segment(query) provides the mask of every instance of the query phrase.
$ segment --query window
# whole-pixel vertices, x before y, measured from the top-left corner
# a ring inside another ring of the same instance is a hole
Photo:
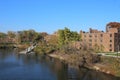
[[[118,34],[116,32],[115,35],[116,39],[118,36]]]
[[[109,49],[109,51],[112,51],[112,49]]]
[[[89,42],[92,42],[92,39],[89,39]]]
[[[110,44],[110,47],[112,47],[112,44]]]
[[[110,34],[110,37],[112,37],[112,34]]]
[[[99,35],[102,37],[103,37],[103,34]]]
[[[118,34],[120,32],[120,28],[118,28]]]
[[[89,35],[89,37],[92,37],[92,35]]]
[[[112,40],[109,41],[112,42]]]

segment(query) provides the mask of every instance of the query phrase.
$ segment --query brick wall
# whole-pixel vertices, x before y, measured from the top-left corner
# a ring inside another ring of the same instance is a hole
[[[86,42],[86,43],[89,47],[94,48],[96,44],[99,46],[103,46],[104,47],[104,51],[107,52],[116,52],[118,49],[117,45],[118,47],[118,41],[120,41],[120,39],[118,39],[118,28],[109,28],[109,30],[105,32],[100,31],[96,30],[92,30],[92,32],[90,28],[90,32],[82,32],[81,30],[82,37],[82,41]],[[120,38],[120,33],[119,36]]]

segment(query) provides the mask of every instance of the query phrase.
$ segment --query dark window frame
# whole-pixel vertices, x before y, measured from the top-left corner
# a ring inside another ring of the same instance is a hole
[[[110,37],[112,37],[112,34],[110,34]]]
[[[112,42],[112,40],[109,41]]]
[[[103,37],[103,34],[100,34],[101,37]]]
[[[112,46],[112,44],[110,44],[110,49]]]

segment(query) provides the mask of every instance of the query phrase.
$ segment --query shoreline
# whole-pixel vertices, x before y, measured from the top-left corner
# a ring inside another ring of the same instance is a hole
[[[86,66],[84,67],[92,70],[94,70],[99,71],[104,73],[107,74],[111,75],[116,76],[111,70],[108,70],[103,67],[106,66],[99,63],[95,63],[97,64],[93,64],[92,66]],[[64,58],[66,57],[64,55],[64,57],[60,55],[52,53],[53,54],[48,54],[48,56],[54,58],[58,59],[62,61],[64,61],[69,64],[70,64],[68,60]],[[79,68],[80,68],[79,65],[74,65]],[[77,63],[73,63],[71,64],[75,64]]]

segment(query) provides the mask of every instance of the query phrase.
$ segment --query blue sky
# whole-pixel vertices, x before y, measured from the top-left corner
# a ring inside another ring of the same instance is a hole
[[[15,31],[32,29],[36,30],[38,32],[45,32],[52,33],[58,30],[58,29],[62,29],[65,27],[71,28],[70,29],[70,30],[79,32],[81,29],[85,31],[88,31],[90,27],[93,28],[101,30],[105,30],[105,27],[107,23],[112,22],[120,22],[120,0],[0,0],[0,32]]]

